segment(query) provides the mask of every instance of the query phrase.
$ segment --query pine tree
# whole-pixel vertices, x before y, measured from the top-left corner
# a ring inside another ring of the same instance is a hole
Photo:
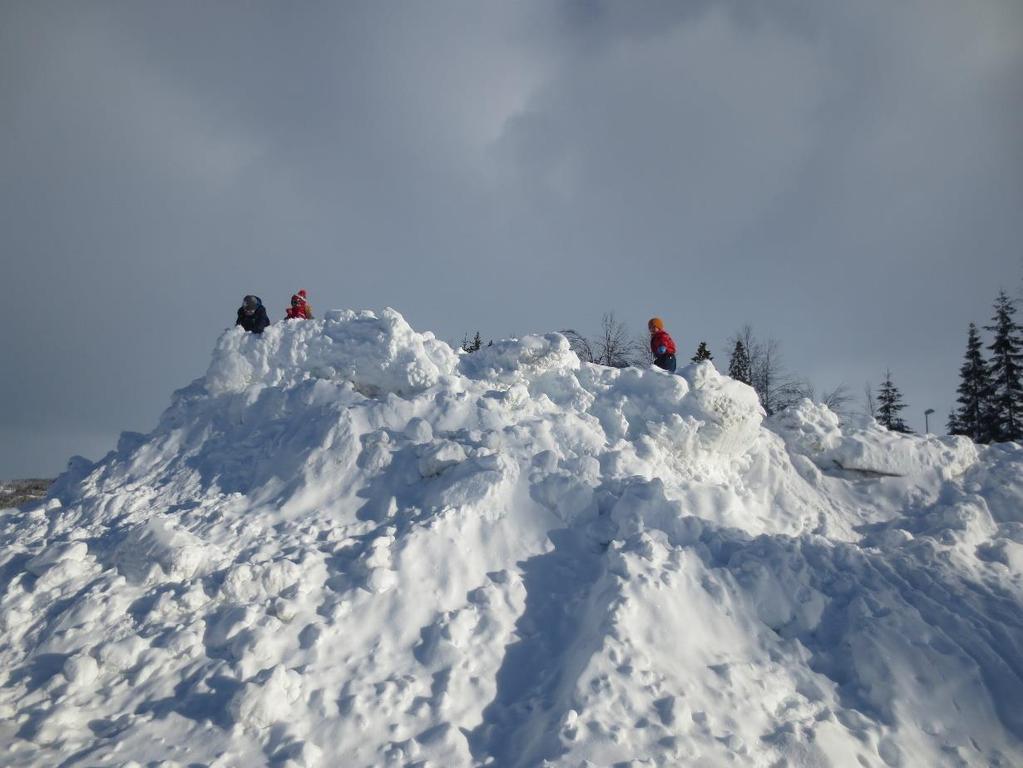
[[[901,394],[892,381],[890,370],[888,370],[878,392],[877,401],[877,421],[891,431],[906,433],[911,431],[898,413],[906,407],[902,400]]]
[[[962,432],[957,417],[955,409],[949,411],[948,419],[946,425],[947,434],[952,435],[958,435],[965,434]]]
[[[741,339],[737,339],[731,356],[728,373],[731,378],[752,386],[752,374],[749,356],[745,347]]]
[[[992,439],[1000,441],[1011,441],[1023,439],[1023,349],[1023,328],[1012,319],[1016,309],[1012,301],[1003,290],[996,299],[993,325],[984,327],[994,333],[994,341],[987,347],[992,353],[990,365],[992,420]]]
[[[961,381],[957,391],[960,396],[956,399],[960,406],[949,419],[949,433],[968,436],[977,443],[989,443],[993,436],[993,426],[991,404],[992,388],[988,365],[983,358],[981,341],[976,325],[970,322],[965,360],[960,369]]]
[[[463,337],[463,341],[461,347],[465,352],[470,353],[477,351],[482,347],[482,340],[479,332],[476,331],[473,339],[470,341],[467,334]]]
[[[706,342],[702,341],[699,344],[697,352],[691,359],[692,362],[700,362],[713,360],[713,357],[707,347]]]

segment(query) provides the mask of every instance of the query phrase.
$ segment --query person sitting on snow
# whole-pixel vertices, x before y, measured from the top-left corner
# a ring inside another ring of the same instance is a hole
[[[313,319],[311,306],[308,302],[306,292],[303,288],[291,297],[291,305],[286,311],[286,319]]]
[[[664,329],[663,321],[657,317],[649,319],[648,328],[651,335],[650,348],[655,357],[654,364],[668,372],[676,372],[676,347],[671,337]]]
[[[236,325],[241,326],[245,331],[260,334],[270,323],[267,313],[259,297],[252,295],[246,295],[243,300],[242,306],[238,309]]]

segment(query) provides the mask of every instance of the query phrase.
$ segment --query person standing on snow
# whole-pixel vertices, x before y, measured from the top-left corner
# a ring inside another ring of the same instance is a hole
[[[270,323],[267,313],[259,297],[252,295],[246,295],[243,300],[242,306],[238,309],[236,325],[241,326],[245,331],[257,334],[261,334]]]
[[[654,364],[668,372],[676,372],[676,347],[671,337],[664,329],[663,321],[657,317],[649,319],[648,328],[651,335],[650,344],[650,350],[655,357]]]
[[[307,293],[303,288],[291,297],[291,305],[286,311],[286,319],[313,319],[312,309],[307,300]]]

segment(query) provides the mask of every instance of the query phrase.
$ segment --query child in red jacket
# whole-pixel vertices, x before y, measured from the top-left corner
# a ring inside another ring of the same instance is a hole
[[[648,328],[651,335],[650,348],[655,357],[655,364],[659,367],[670,372],[676,372],[676,347],[671,337],[664,329],[663,321],[657,317],[649,319]]]
[[[291,305],[286,311],[286,319],[313,319],[312,309],[306,298],[306,291],[303,289],[291,297]]]

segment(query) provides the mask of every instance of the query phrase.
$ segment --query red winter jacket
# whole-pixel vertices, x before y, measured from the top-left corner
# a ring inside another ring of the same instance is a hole
[[[675,344],[669,334],[663,330],[653,333],[651,337],[650,348],[653,355],[658,356],[664,354],[676,355],[676,349]],[[663,346],[665,348],[663,352],[658,349]]]
[[[313,319],[312,309],[310,305],[301,295],[297,294],[292,297],[292,305],[286,309],[286,319]]]
[[[312,319],[313,317],[311,309],[307,303],[296,307],[289,307],[286,311],[286,319]]]

